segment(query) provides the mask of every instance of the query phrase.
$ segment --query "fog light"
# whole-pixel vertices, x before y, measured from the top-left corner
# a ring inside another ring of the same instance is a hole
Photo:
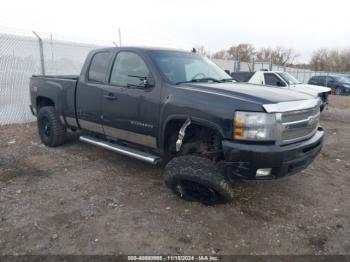
[[[271,172],[272,168],[264,168],[262,169],[258,169],[256,173],[257,178],[258,177],[267,176],[271,174]]]

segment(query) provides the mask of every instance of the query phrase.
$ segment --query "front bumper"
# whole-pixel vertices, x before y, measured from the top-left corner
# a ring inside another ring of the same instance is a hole
[[[279,178],[297,173],[306,168],[313,160],[317,156],[321,149],[324,135],[323,129],[320,126],[315,135],[309,139],[295,144],[285,146],[271,145],[262,145],[238,143],[233,141],[225,140],[222,143],[225,159],[227,174],[230,176],[238,176],[247,179],[257,179],[262,180]],[[270,168],[272,169],[270,175],[266,176],[256,176],[257,169]]]

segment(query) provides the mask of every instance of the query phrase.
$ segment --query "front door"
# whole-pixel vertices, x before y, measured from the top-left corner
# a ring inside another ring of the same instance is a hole
[[[144,80],[150,77],[151,73],[143,58],[137,53],[126,51],[120,51],[117,54],[112,68],[108,86],[104,88],[102,107],[103,130],[107,137],[123,140],[153,148],[157,147],[156,132],[158,125],[160,90],[160,86],[156,84],[152,87],[145,87]]]

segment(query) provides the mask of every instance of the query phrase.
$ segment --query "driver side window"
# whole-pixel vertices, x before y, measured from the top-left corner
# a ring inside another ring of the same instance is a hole
[[[122,86],[126,87],[127,86],[143,86],[143,80],[149,76],[149,71],[147,67],[142,58],[138,55],[132,52],[123,51],[118,53],[113,65],[110,81],[110,85]]]
[[[264,74],[265,79],[265,83],[266,85],[279,86],[283,86],[281,85],[285,86],[284,84],[275,74],[267,73],[268,74]]]

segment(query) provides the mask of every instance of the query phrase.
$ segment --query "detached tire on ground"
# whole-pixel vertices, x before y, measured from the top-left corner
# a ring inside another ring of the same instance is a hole
[[[55,147],[60,145],[64,143],[66,135],[66,128],[62,125],[54,107],[50,106],[40,108],[37,118],[38,131],[42,142],[46,145],[50,147]]]
[[[203,203],[209,205],[223,203],[232,201],[234,196],[232,185],[211,160],[197,156],[188,155],[186,156],[180,156],[173,159],[165,166],[165,183],[168,188],[172,190],[175,194],[188,201],[194,201]]]

